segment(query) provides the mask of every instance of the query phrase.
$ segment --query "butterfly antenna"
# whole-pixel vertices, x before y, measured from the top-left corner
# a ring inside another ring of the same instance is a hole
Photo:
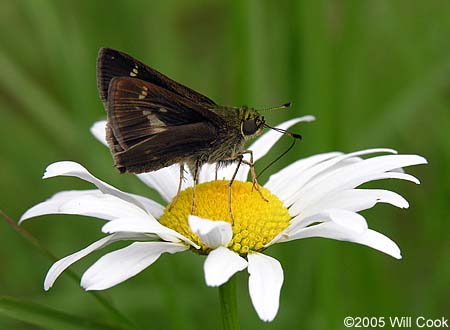
[[[302,138],[303,137],[299,134],[290,132],[290,131],[276,127],[269,126],[268,124],[264,123],[264,125],[265,127],[276,131],[285,135],[287,135],[294,139],[295,140],[301,140]]]
[[[265,127],[266,127],[274,130],[281,133],[289,136],[293,139],[291,144],[285,151],[272,161],[259,172],[258,177],[260,176],[269,168],[280,159],[290,151],[294,146],[297,140],[301,140],[302,136],[299,134],[293,133],[289,131],[275,127],[272,127],[264,123]]]
[[[289,102],[282,105],[268,108],[258,110],[258,112],[263,111],[272,111],[276,110],[285,109],[291,107],[292,103],[293,102]]]

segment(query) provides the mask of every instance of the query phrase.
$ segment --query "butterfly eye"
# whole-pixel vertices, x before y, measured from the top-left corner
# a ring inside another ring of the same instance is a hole
[[[256,119],[248,119],[242,122],[242,132],[245,136],[252,135],[259,129]]]

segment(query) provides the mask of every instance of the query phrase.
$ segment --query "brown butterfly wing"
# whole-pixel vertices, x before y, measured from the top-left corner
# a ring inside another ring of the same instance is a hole
[[[215,129],[203,122],[201,122],[171,128],[158,134],[150,136],[137,143],[125,150],[113,154],[116,168],[122,172],[140,173],[152,171],[178,163],[185,163],[194,164],[197,159],[200,159],[208,153],[207,147],[209,143],[214,141],[215,137]]]
[[[109,84],[114,77],[128,77],[140,79],[151,83],[191,101],[194,103],[201,104],[206,107],[217,106],[215,102],[211,100],[207,97],[171,79],[127,54],[110,48],[101,48],[99,52],[97,63],[97,80],[99,92],[102,100],[106,105],[108,97]]]
[[[203,107],[170,91],[143,80],[125,77],[111,79],[109,86],[107,103],[108,127],[107,139],[115,161],[116,166],[119,170],[137,173],[152,171],[176,163],[193,161],[201,157],[208,152],[208,148],[222,133],[223,119],[210,110]]]

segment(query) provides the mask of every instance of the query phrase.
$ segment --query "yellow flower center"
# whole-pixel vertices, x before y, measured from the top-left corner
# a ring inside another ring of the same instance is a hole
[[[242,255],[246,255],[250,251],[260,251],[278,234],[287,227],[290,219],[288,211],[280,200],[267,189],[260,187],[262,194],[268,202],[263,199],[250,182],[234,181],[232,185],[231,204],[234,221],[232,225],[233,237],[228,246],[231,249]],[[225,221],[232,223],[229,210],[228,191],[228,180],[220,180],[200,184],[196,186],[195,207],[195,215],[204,219]],[[188,222],[188,217],[191,212],[192,204],[192,188],[188,188],[179,194],[178,199],[171,209],[167,206],[160,220],[162,224],[176,231],[201,246],[200,253],[207,253],[211,250],[199,239],[197,235],[191,232]]]

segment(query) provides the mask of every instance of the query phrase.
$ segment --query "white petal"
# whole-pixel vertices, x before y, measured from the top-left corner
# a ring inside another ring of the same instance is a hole
[[[129,202],[134,204],[144,209],[146,208],[136,199],[131,195],[121,191],[114,187],[100,180],[95,177],[88,171],[84,167],[77,163],[70,161],[62,161],[51,164],[47,167],[43,177],[44,179],[57,176],[68,176],[77,177],[93,184],[100,190],[104,193],[112,195]]]
[[[248,149],[253,151],[253,160],[254,162],[266,155],[269,151],[283,135],[275,130],[269,130],[256,140]],[[199,182],[204,182],[213,181],[215,177],[216,164],[205,164],[202,168],[199,178]],[[276,126],[277,128],[286,129],[300,122],[308,122],[316,119],[312,116],[302,116],[304,117],[295,118],[282,123]],[[220,179],[230,180],[236,169],[236,165],[233,164],[229,166],[219,168],[217,177]],[[248,175],[249,167],[243,163],[240,167],[235,179],[239,181],[246,181]],[[250,160],[249,154],[245,154],[244,159],[248,161]]]
[[[258,253],[254,252],[248,254],[249,288],[252,303],[260,319],[267,322],[272,321],[276,316],[279,306],[280,291],[282,286],[284,277],[282,268],[279,262],[274,258]]]
[[[120,283],[134,276],[153,263],[164,253],[169,253],[173,254],[188,249],[186,245],[179,243],[155,242],[136,242],[122,249],[114,251],[103,256],[86,271],[82,277],[81,282],[81,286],[87,290],[104,290]]]
[[[344,226],[331,222],[327,222],[297,230],[297,232],[293,232],[288,235],[283,236],[278,239],[278,242],[282,242],[311,237],[319,237],[352,242],[368,246],[392,256],[397,259],[401,259],[400,249],[395,243],[387,237],[377,232],[370,229],[362,233],[358,233]]]
[[[295,202],[290,209],[290,214],[294,216],[298,214],[308,206],[320,200],[326,196],[337,191],[351,189],[356,187],[363,183],[383,178],[394,178],[409,179],[413,180],[413,177],[403,173],[395,172],[387,172],[396,168],[426,163],[426,160],[422,157],[414,155],[387,155],[372,158],[341,168],[327,176],[323,176],[299,190],[292,198]]]
[[[288,188],[277,196],[284,201],[284,205],[288,207],[294,203],[303,193],[309,186],[315,187],[317,182],[325,182],[327,177],[336,172],[343,167],[348,167],[356,162],[360,162],[363,160],[359,156],[367,154],[385,152],[396,153],[396,150],[388,149],[376,148],[378,149],[372,149],[357,151],[352,153],[340,155],[324,161],[301,172],[294,176],[291,175],[291,179],[287,183]]]
[[[142,196],[130,193],[131,196],[140,202],[147,212],[157,219],[158,219],[163,215],[164,211],[165,208],[160,204],[152,200]]]
[[[106,146],[109,144],[107,144],[106,135],[106,124],[107,124],[106,120],[101,120],[103,121],[98,121],[93,124],[90,129],[91,133],[96,139]]]
[[[362,161],[362,159],[358,157],[353,157],[347,158],[346,155],[341,155],[343,156],[333,158],[323,162],[311,168],[301,172],[301,174],[296,176],[295,179],[288,180],[285,184],[288,188],[282,189],[279,194],[278,197],[282,200],[285,207],[289,207],[297,200],[300,193],[305,187],[310,185],[311,183],[328,174],[337,170],[342,167],[347,166],[356,162]]]
[[[146,173],[138,174],[137,177],[148,186],[156,190],[166,202],[170,202],[176,194],[178,189],[180,177],[180,169],[178,163],[170,166],[163,168],[159,170]],[[192,186],[192,177],[189,172],[184,174],[184,180],[182,183],[182,187],[187,187]]]
[[[365,176],[363,179],[356,179],[348,183],[347,187],[342,187],[344,191],[348,191],[348,189],[358,186],[364,183],[384,179],[397,179],[406,180],[418,184],[420,183],[418,179],[411,175],[399,172],[387,172],[385,173],[379,173]],[[325,185],[323,188],[325,192],[322,192],[322,198],[318,198],[313,202],[305,203],[301,200],[299,200],[292,205],[289,209],[289,214],[294,217],[297,215],[308,214],[314,213],[314,209],[320,209],[319,203],[321,205],[322,200],[326,200],[332,196],[337,195],[342,191],[336,190],[335,192],[330,192],[327,196],[326,189],[329,188]],[[396,203],[401,203],[402,207],[407,207],[406,199],[404,202],[400,202],[399,198],[403,198],[398,194]]]
[[[146,233],[151,233],[156,234],[160,233],[163,234],[168,234],[174,231],[162,225],[156,220],[151,218],[123,217],[111,221],[105,224],[102,228],[102,232],[107,233],[123,232]],[[174,241],[178,242],[179,240]]]
[[[395,172],[391,172],[379,173],[368,175],[363,178],[359,178],[355,179],[352,181],[347,183],[348,190],[349,189],[354,188],[364,183],[383,179],[399,179],[408,181],[412,182],[416,184],[420,184],[420,181],[415,177],[409,174],[404,173],[396,171]]]
[[[188,219],[190,228],[193,233],[197,234],[201,241],[207,246],[211,248],[216,248],[220,246],[226,247],[232,239],[232,230],[231,226],[228,222],[222,221],[214,221],[206,219],[201,218],[193,215],[190,215]]]
[[[216,164],[204,164],[201,169],[199,173],[199,183],[208,182],[215,180],[216,172]],[[217,180],[230,180],[236,170],[237,163],[233,163],[226,166],[221,166],[217,168]],[[242,179],[243,176],[242,171],[244,167],[249,167],[245,164],[241,164],[235,179],[236,180],[246,181],[246,178]]]
[[[298,217],[291,220],[291,224],[282,233],[284,236],[285,232],[288,236],[291,232],[296,232],[299,228],[304,228],[314,223],[331,221],[350,230],[360,234],[368,229],[367,223],[364,217],[357,213],[350,211],[339,209],[331,209],[327,210],[323,210],[318,213],[309,216],[304,218]]]
[[[387,190],[375,189],[352,189],[348,190],[344,190],[328,196],[302,211],[298,217],[302,219],[320,211],[326,209],[340,209],[357,212],[371,208],[378,203],[387,203],[400,208],[408,208],[409,206],[408,202],[399,194]]]
[[[198,249],[200,247],[188,239],[174,230],[164,226],[154,219],[149,217],[143,218],[132,218],[126,217],[124,218],[116,219],[106,223],[102,228],[103,233],[127,232],[142,233],[151,234],[155,234],[162,238],[163,240],[171,242],[176,242],[183,241],[193,246]]]
[[[63,258],[53,264],[49,270],[46,276],[44,283],[44,288],[47,292],[53,285],[56,280],[64,270],[77,261],[81,259],[94,251],[102,248],[108,245],[117,241],[124,240],[144,240],[149,238],[142,235],[133,234],[125,233],[118,233],[103,238],[93,243],[87,247],[81,250]]]
[[[288,183],[289,184],[293,177],[300,175],[307,169],[312,167],[319,163],[329,159],[343,154],[339,152],[330,152],[316,155],[301,159],[289,165],[278,172],[270,176],[268,182],[264,186],[277,196],[282,193],[285,188],[289,187]],[[296,189],[299,187],[292,187]]]
[[[334,189],[329,192],[329,186],[325,185],[322,187],[322,191],[317,192],[317,196],[315,198],[311,198],[304,196],[303,201],[301,198],[293,204],[289,209],[289,214],[294,217],[298,215],[303,213],[308,214],[310,209],[316,209],[316,204],[321,203],[322,199],[327,199],[331,195],[337,194],[340,192],[339,189]],[[419,184],[419,180],[413,176],[408,174],[397,172],[387,172],[385,173],[379,173],[365,176],[364,178],[358,179],[348,182],[346,186],[341,187],[343,191],[356,187],[364,183],[384,179],[400,179],[410,181]]]
[[[323,182],[338,177],[338,178],[342,177],[342,174],[348,174],[349,176],[346,181],[351,181],[356,179],[360,182],[368,182],[360,179],[366,175],[375,175],[383,173],[391,172],[398,174],[404,174],[403,168],[402,170],[394,166],[402,165],[400,166],[408,166],[422,164],[426,163],[426,160],[422,157],[414,155],[385,155],[383,156],[379,156],[363,160],[357,164],[354,163],[339,169],[339,171],[327,172],[328,176],[320,175],[318,179],[310,182],[308,184],[305,188],[316,186],[319,181]],[[352,189],[355,186],[351,185]]]
[[[133,204],[112,195],[105,194],[98,190],[83,190],[81,191],[65,191],[56,194],[49,199],[34,206],[25,212],[22,216],[19,223],[27,219],[38,216],[49,214],[75,214],[95,217],[107,220],[111,220],[117,218],[126,216],[131,217],[138,217],[149,216],[143,209]]]
[[[244,258],[240,257],[237,253],[230,250],[225,247],[220,246],[216,249],[210,252],[207,257],[204,264],[204,269],[205,279],[208,286],[219,286],[227,282],[235,273],[244,269],[247,267],[247,262]]]

